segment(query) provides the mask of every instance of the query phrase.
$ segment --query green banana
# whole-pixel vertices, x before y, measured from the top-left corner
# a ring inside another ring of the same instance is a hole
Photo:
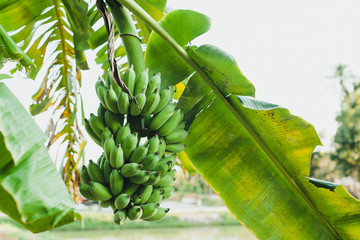
[[[189,133],[185,130],[181,129],[174,131],[165,137],[167,143],[171,144],[174,143],[179,143],[183,142],[186,138],[188,134]]]
[[[162,163],[158,163],[157,165],[153,167],[152,171],[160,172],[160,174],[161,178],[165,176],[167,174],[171,167],[171,162],[167,161],[169,162]]]
[[[119,225],[123,224],[125,222],[127,215],[125,210],[117,210],[114,214],[114,222]]]
[[[113,195],[116,196],[122,191],[124,185],[124,181],[122,176],[120,175],[119,170],[115,169],[113,169],[110,175],[110,182],[109,180],[110,189]]]
[[[114,204],[114,199],[111,199],[110,205],[113,211],[116,212],[117,210]]]
[[[144,159],[148,152],[149,144],[147,143],[144,144],[136,148],[131,155],[129,162],[138,163],[139,163]]]
[[[139,206],[136,206],[129,208],[127,212],[127,215],[130,220],[135,220],[140,219],[141,215],[142,217],[143,212],[142,208]]]
[[[132,195],[138,190],[140,186],[139,184],[135,184],[129,181],[128,181],[124,183],[124,187],[121,193],[126,193],[124,194]]]
[[[171,169],[168,174],[169,175],[173,177],[175,177],[175,175],[176,169]]]
[[[185,145],[181,143],[177,143],[173,144],[170,144],[166,145],[166,151],[168,152],[177,153],[183,151],[185,149]]]
[[[127,178],[137,175],[140,170],[143,166],[142,164],[132,163],[126,163],[121,167],[120,172],[122,176]]]
[[[141,75],[136,76],[135,87],[134,91],[134,95],[136,95],[141,92],[143,92],[145,93],[146,91],[149,79],[148,71],[150,70],[146,69],[140,74]]]
[[[164,187],[170,184],[174,181],[175,181],[175,178],[172,176],[168,174],[166,175],[162,178],[160,180],[156,185],[158,187]]]
[[[142,110],[144,106],[145,104],[146,106],[147,99],[144,93],[143,92],[139,92],[135,97],[136,100],[139,105],[139,106],[134,102],[136,101],[132,101],[130,105],[130,115],[133,116],[138,116]],[[141,108],[138,107],[140,106]]]
[[[173,192],[169,193],[163,195],[163,199],[169,199],[167,198],[171,197],[172,193]]]
[[[152,116],[150,115],[145,115],[147,116],[143,116],[142,121],[143,119],[143,127],[144,129],[148,129],[149,127],[150,122],[152,118]]]
[[[185,121],[182,121],[176,128],[174,131],[180,130],[184,130],[186,123]]]
[[[112,73],[113,72],[109,71],[106,76],[105,79],[106,84],[109,89],[110,85],[112,85],[115,92],[117,96],[121,93],[122,90],[118,84],[113,80]]]
[[[140,196],[140,200],[139,203],[142,204],[146,203],[148,199],[151,195],[152,194],[153,186],[151,185],[147,185],[149,186],[141,186],[139,190],[138,191]]]
[[[122,125],[121,120],[118,116],[120,116],[119,115],[112,112],[108,110],[106,110],[104,118],[105,118],[105,122],[106,126],[110,128],[113,134],[115,134]]]
[[[101,170],[104,162],[104,156],[102,153],[101,155],[97,160],[96,164],[100,167]]]
[[[79,190],[83,197],[85,197],[87,199],[94,201],[99,201],[99,199],[94,196],[91,192],[90,189],[90,185],[82,183],[79,183]]]
[[[114,113],[119,113],[118,107],[117,106],[117,102],[118,98],[111,84],[109,88],[106,92],[105,95],[105,103],[107,107],[107,109]]]
[[[160,92],[160,99],[158,104],[156,108],[154,109],[153,114],[155,114],[159,112],[167,105],[171,102],[174,96],[174,93],[175,89],[174,85],[172,85],[165,89]]]
[[[165,122],[161,128],[159,128],[157,132],[158,132],[159,136],[166,136],[170,134],[175,130],[178,125],[182,120],[183,114],[181,109],[176,109],[171,117]]]
[[[154,75],[149,81],[146,92],[146,97],[148,98],[155,90],[156,89],[158,88],[159,90],[161,83],[161,75],[162,74],[158,73]]]
[[[159,157],[161,158],[165,152],[166,148],[166,142],[164,138],[162,137],[160,138],[159,151]]]
[[[90,159],[87,170],[90,177],[93,182],[97,182],[100,183],[105,184],[105,182],[103,174],[98,164],[95,163],[91,160]]]
[[[120,169],[120,168],[124,163],[124,159],[123,152],[122,148],[120,144],[119,144],[113,148],[110,153],[110,163],[113,168]]]
[[[141,169],[146,170],[148,170],[146,171],[152,170],[153,167],[158,163],[159,159],[159,154],[157,151],[156,153],[152,153],[147,155],[141,163],[142,165],[143,163],[143,168]]]
[[[107,89],[103,81],[100,81],[100,82],[97,87],[96,89],[96,93],[100,102],[103,106],[104,107],[107,109],[107,106],[105,102],[105,96]]]
[[[148,115],[153,113],[153,112],[159,103],[160,99],[159,91],[158,87],[147,99],[146,97],[146,102],[141,113],[142,116]]]
[[[134,176],[129,178],[130,181],[137,184],[142,184],[146,182],[149,178],[150,174],[150,171],[142,170],[141,170]]]
[[[149,125],[149,129],[155,131],[162,127],[169,119],[173,114],[176,106],[176,103],[170,103],[162,110],[152,118]]]
[[[164,199],[168,198],[173,192],[174,190],[174,186],[168,185],[169,186],[165,186],[161,188],[163,191]]]
[[[95,83],[95,92],[100,85],[102,81],[103,81],[101,77],[98,77],[98,79]]]
[[[172,155],[164,157],[160,159],[159,164],[161,163],[165,163],[169,162],[171,163],[170,168],[174,167],[176,163],[177,154],[176,156],[176,154],[172,154]]]
[[[91,192],[95,197],[101,201],[105,201],[111,199],[112,197],[112,195],[108,187],[105,186],[100,183],[96,182],[92,182],[90,185],[90,190]]]
[[[138,133],[132,133],[134,134],[130,134],[126,137],[121,145],[123,150],[124,156],[125,159],[128,160],[133,151],[136,149],[138,142]]]
[[[134,207],[135,205],[135,204],[132,200],[131,198],[130,200],[130,204],[129,202],[128,208]]]
[[[99,104],[99,106],[97,110],[97,114],[100,119],[104,124],[105,122],[105,113],[107,110],[106,108],[101,105],[103,104]]]
[[[154,191],[150,196],[147,201],[147,203],[156,203],[160,204],[162,202],[163,198],[163,193],[160,191]]]
[[[116,139],[115,140],[116,144],[122,144],[126,137],[131,134],[130,123],[128,122],[127,124],[121,127],[120,128],[117,133],[116,135]]]
[[[110,137],[111,133],[108,127],[105,127],[104,131],[102,132],[101,139],[101,144],[102,148],[104,148],[104,144],[106,140]]]
[[[99,118],[93,114],[91,113],[90,115],[89,122],[92,129],[96,134],[99,138],[100,138],[103,131],[105,127],[104,123],[99,119],[101,118]]]
[[[133,65],[131,65],[129,69],[126,71],[124,75],[123,80],[125,84],[129,90],[129,91],[132,95],[134,93],[135,83],[135,74]]]
[[[93,141],[100,146],[102,146],[101,143],[100,137],[98,136],[97,135],[93,130],[90,125],[89,120],[88,121],[85,117],[84,119],[84,123],[86,131]]]
[[[141,197],[139,194],[140,193],[135,193],[137,194],[133,194],[132,197],[132,201],[135,205],[139,204]]]
[[[116,208],[120,210],[125,208],[126,207],[127,207],[130,202],[131,198],[130,198],[131,196],[127,194],[123,193],[123,194],[118,195],[115,200],[114,203]]]
[[[104,208],[108,208],[110,206],[111,202],[111,200],[107,200],[105,201],[101,201],[100,200],[99,205]]]
[[[141,207],[143,211],[143,215],[142,215],[141,219],[144,219],[149,218],[155,215],[157,212],[159,208],[159,204],[153,203],[146,203],[148,204],[143,204],[139,206]]]
[[[171,209],[167,208],[159,208],[156,214],[153,216],[149,218],[143,219],[146,221],[152,221],[159,220],[166,216],[166,215],[169,211]]]
[[[150,153],[154,153],[159,151],[160,140],[157,134],[155,135],[148,140],[149,147],[148,150],[149,155]]]
[[[152,171],[151,172],[149,178],[145,183],[142,184],[145,185],[154,185],[161,179],[160,174],[160,172]]]
[[[153,187],[153,193],[156,192],[161,192],[161,194],[165,194],[163,193],[165,192],[163,188],[155,187]]]
[[[105,79],[105,84],[108,89],[111,84],[112,86],[113,81],[112,76],[112,72],[110,71],[106,74]]]
[[[80,171],[80,178],[82,183],[87,184],[91,181],[91,179],[88,173],[87,168],[85,165],[83,165]]]
[[[103,170],[104,166],[104,164],[106,161],[105,157],[103,157],[103,154],[100,158],[100,161],[98,165],[99,166],[102,173],[104,174]]]
[[[125,92],[121,92],[117,100],[117,105],[118,111],[122,114],[128,114],[130,105],[130,99],[129,95]]]
[[[104,145],[104,153],[106,160],[110,162],[110,154],[112,150],[115,146],[115,142],[112,134],[105,140]]]
[[[104,161],[103,166],[103,171],[104,179],[106,184],[109,185],[110,181],[110,175],[113,169],[110,164],[109,161]]]

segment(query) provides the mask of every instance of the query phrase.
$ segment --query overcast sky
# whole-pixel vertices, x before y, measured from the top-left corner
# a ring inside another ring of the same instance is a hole
[[[228,0],[217,1],[193,0],[168,0],[168,6],[177,9],[192,9],[205,14],[212,19],[212,29],[191,44],[199,45],[209,43],[217,46],[234,56],[240,68],[246,77],[256,86],[256,98],[281,105],[287,108],[294,114],[300,116],[314,125],[321,136],[327,150],[335,133],[337,125],[335,118],[339,109],[341,92],[337,82],[330,78],[338,64],[347,64],[354,73],[360,74],[360,35],[359,31],[360,15],[360,1],[350,0],[318,0],[314,1],[308,0],[299,1],[273,0],[232,1]],[[82,90],[86,116],[97,110],[98,102],[95,95],[94,85],[101,70],[96,66],[92,55],[88,53],[88,60],[92,71],[87,71],[83,73],[84,84]],[[31,103],[31,96],[37,89],[40,83],[29,80],[7,80],[7,84],[26,107]],[[101,150],[90,140],[87,149],[87,156],[92,157]],[[47,121],[37,120],[41,127],[45,130]],[[21,81],[22,87],[18,87]]]

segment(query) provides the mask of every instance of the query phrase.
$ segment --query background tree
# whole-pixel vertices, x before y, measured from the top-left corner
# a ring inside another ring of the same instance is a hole
[[[340,178],[341,178],[342,174],[341,173],[337,168],[336,170],[336,163],[330,159],[330,154],[329,152],[325,152],[315,151],[311,156],[311,158],[310,177],[327,181],[333,182]]]
[[[334,149],[331,153],[331,159],[337,162],[337,168],[341,170],[344,176],[351,176],[353,180],[352,190],[357,197],[359,197],[359,192],[357,188],[357,182],[360,178],[359,172],[360,168],[360,83],[359,78],[351,74],[345,65],[339,65],[336,70],[334,77],[338,80],[341,86],[343,95],[341,106],[341,110],[336,119],[339,124],[334,140]]]

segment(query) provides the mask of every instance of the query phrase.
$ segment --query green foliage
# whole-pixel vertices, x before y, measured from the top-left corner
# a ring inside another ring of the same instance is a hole
[[[0,9],[2,13],[0,19],[3,27],[10,35],[5,42],[5,34],[1,34],[0,55],[8,55],[9,49],[13,49],[24,57],[12,60],[19,61],[18,67],[12,71],[21,70],[22,66],[26,67],[27,76],[32,79],[43,78],[38,91],[32,96],[33,102],[30,107],[30,113],[35,116],[45,111],[53,111],[53,118],[50,122],[48,148],[57,140],[66,146],[66,152],[61,160],[64,164],[62,175],[68,189],[72,191],[77,200],[77,178],[76,168],[83,156],[83,149],[85,145],[85,141],[80,130],[77,118],[77,110],[81,108],[78,103],[79,94],[78,90],[82,83],[80,69],[89,69],[83,52],[89,48],[88,39],[93,33],[87,13],[89,5],[83,1],[43,1],[33,0],[31,1],[0,1]],[[41,76],[37,73],[41,71],[46,73]]]
[[[80,216],[76,213],[74,204],[58,173],[56,168],[43,144],[46,139],[42,132],[34,122],[17,99],[9,90],[4,83],[0,83],[0,174],[0,210],[28,229],[33,232],[39,232],[51,229],[74,221],[74,220]]]
[[[145,60],[152,73],[160,72],[166,81],[164,85],[175,84],[187,78],[188,82],[179,104],[186,112],[187,128],[189,132],[186,151],[182,155],[182,161],[186,162],[192,172],[198,171],[219,195],[235,217],[260,239],[360,239],[360,203],[342,187],[318,180],[308,178],[312,151],[320,142],[313,127],[300,118],[290,114],[288,110],[273,104],[254,99],[255,88],[240,71],[234,59],[214,46],[206,45],[192,48],[189,42],[209,29],[209,20],[205,15],[189,10],[177,10],[164,15],[165,1],[143,0],[119,0],[120,3],[134,13],[142,38],[148,44]],[[103,69],[108,69],[105,43],[107,39],[105,28],[101,26],[94,34],[89,27],[94,25],[101,18],[94,7],[88,10],[83,1],[37,1],[4,1],[0,2],[1,17],[0,21],[9,18],[18,10],[21,21],[16,22],[12,18],[9,24],[3,25],[6,31],[19,30],[11,37],[26,53],[39,68],[30,70],[29,76],[34,77],[42,65],[46,47],[51,43],[57,43],[54,51],[53,62],[38,92],[34,96],[35,105],[31,108],[34,114],[44,111],[53,104],[62,111],[61,117],[65,122],[51,141],[65,135],[63,141],[67,143],[67,163],[63,173],[68,184],[73,179],[76,187],[76,173],[74,178],[71,172],[76,169],[78,160],[74,160],[75,152],[81,154],[83,145],[76,136],[76,89],[82,85],[78,74],[77,80],[71,77],[71,60],[76,59],[77,74],[81,68],[86,68],[86,62],[82,53],[88,46],[98,50],[96,61],[102,64]],[[3,172],[12,177],[21,175],[32,181],[36,178],[32,172],[40,169],[34,167],[34,159],[24,172],[17,172],[11,168]],[[12,161],[4,146],[11,147],[7,142],[8,136],[3,132],[5,141],[0,149],[5,169]],[[34,39],[36,23],[51,26],[39,37]],[[26,151],[19,159],[31,158],[35,152],[40,156],[46,155],[46,151],[33,151]],[[124,47],[119,46],[115,56],[122,61],[125,55]],[[32,210],[26,213],[15,213],[14,219],[22,220],[26,214],[36,214]],[[19,205],[11,204],[3,211],[10,214]],[[340,135],[340,142],[349,135],[349,130],[345,128]],[[20,195],[28,201],[34,201],[33,194],[23,191],[29,194]],[[18,189],[13,178],[8,183],[15,193]],[[25,226],[37,229],[47,223],[45,220],[39,224]],[[49,222],[56,225],[44,227],[49,228],[65,223],[60,220]],[[66,200],[66,197],[55,195],[53,187],[50,197],[56,196]],[[120,66],[123,71],[128,66],[124,60]],[[36,209],[36,203],[32,202],[28,205]],[[0,203],[10,198],[3,193],[4,198]],[[43,186],[47,187],[54,182],[49,181]],[[63,206],[54,200],[55,207]],[[22,166],[26,161],[19,163],[16,167]],[[79,142],[80,150],[75,147]],[[29,187],[32,191],[39,188]],[[43,197],[42,193],[35,196]]]

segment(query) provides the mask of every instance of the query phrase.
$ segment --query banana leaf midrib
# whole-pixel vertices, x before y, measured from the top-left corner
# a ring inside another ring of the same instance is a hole
[[[251,127],[243,117],[238,110],[237,111],[233,105],[240,109],[242,107],[237,97],[233,95],[229,95],[227,98],[231,101],[230,102],[225,99],[226,103],[223,101],[236,118],[246,130],[253,138],[261,150],[265,152],[265,153],[272,162],[294,188],[296,191],[315,213],[320,219],[327,228],[335,235],[337,239],[342,239],[337,232],[328,222],[325,218],[318,210],[316,207],[300,188],[290,175],[277,159],[267,145],[263,142],[259,136]],[[222,94],[220,95],[226,99]]]

